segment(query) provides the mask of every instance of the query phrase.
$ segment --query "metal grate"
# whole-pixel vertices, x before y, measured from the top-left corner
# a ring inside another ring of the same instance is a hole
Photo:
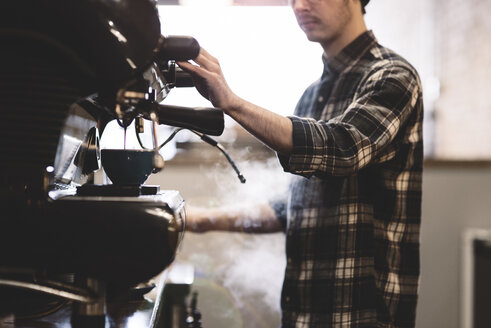
[[[21,42],[5,42],[0,55],[0,113],[3,123],[0,129],[0,150],[3,168],[20,164],[31,166],[41,166],[52,165],[56,151],[59,135],[70,105],[84,95],[81,85],[81,79],[77,79],[76,69],[70,67],[65,60],[54,52],[44,51],[34,53],[32,44],[23,46]]]

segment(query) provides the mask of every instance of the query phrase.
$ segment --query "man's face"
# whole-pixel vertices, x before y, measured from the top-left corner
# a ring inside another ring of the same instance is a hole
[[[309,40],[314,42],[318,42],[322,44],[327,44],[340,36],[343,32],[344,28],[352,18],[353,0],[290,0],[290,4],[293,10],[299,25],[306,35]]]

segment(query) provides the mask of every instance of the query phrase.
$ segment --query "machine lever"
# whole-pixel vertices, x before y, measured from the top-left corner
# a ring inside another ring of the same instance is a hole
[[[194,130],[209,135],[218,136],[222,134],[224,129],[224,115],[222,110],[217,108],[201,108],[203,107],[193,108],[170,105],[157,105],[156,110],[159,123]]]

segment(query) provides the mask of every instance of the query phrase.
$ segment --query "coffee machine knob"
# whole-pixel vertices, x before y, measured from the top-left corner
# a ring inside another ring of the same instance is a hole
[[[157,152],[156,152],[153,157],[153,168],[152,173],[157,173],[161,171],[164,167],[165,163],[163,157]]]

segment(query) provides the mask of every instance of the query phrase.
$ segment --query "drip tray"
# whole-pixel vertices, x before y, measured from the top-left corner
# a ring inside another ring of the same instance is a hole
[[[156,185],[120,185],[114,184],[100,185],[88,184],[77,187],[77,195],[82,196],[130,196],[153,195],[157,195],[160,191],[160,186]]]

